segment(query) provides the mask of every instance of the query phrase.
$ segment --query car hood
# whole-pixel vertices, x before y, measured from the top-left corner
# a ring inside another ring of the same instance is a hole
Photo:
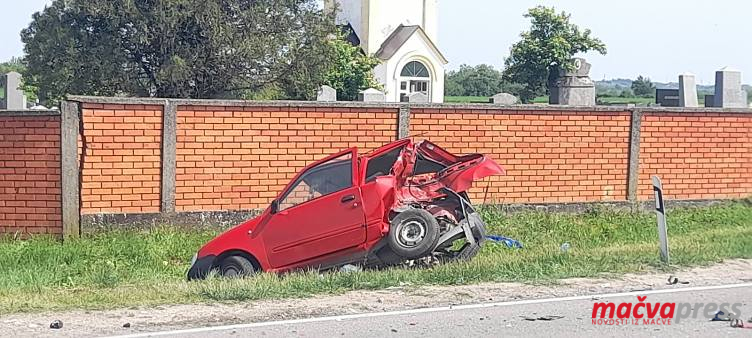
[[[228,250],[228,245],[233,249],[243,249],[247,247],[249,237],[252,236],[257,229],[264,218],[268,217],[268,213],[266,212],[252,219],[246,221],[226,231],[215,238],[202,247],[199,251],[199,258],[208,255],[218,255]]]

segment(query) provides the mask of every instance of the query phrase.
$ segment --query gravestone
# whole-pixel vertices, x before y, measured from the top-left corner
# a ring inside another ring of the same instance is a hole
[[[656,104],[657,104],[663,107],[679,107],[680,99],[679,100],[680,90],[678,89],[656,89]]]
[[[742,95],[741,84],[741,72],[727,67],[726,67],[716,72],[716,76],[714,102],[714,106],[724,108],[746,108],[745,100]]]
[[[550,96],[549,97],[549,103],[553,104],[579,106],[594,106],[596,103],[596,95],[595,84],[589,76],[591,66],[585,59],[579,58],[573,59],[574,69],[570,71],[559,69],[558,71],[552,70],[549,81]]]
[[[317,93],[317,101],[328,102],[332,102],[337,101],[337,91],[333,88],[329,86],[325,85],[324,85],[322,86],[321,86]]]
[[[519,103],[519,99],[515,96],[511,94],[505,93],[498,93],[491,98],[491,102],[496,105],[513,105]]]
[[[679,75],[679,99],[678,106],[683,107],[699,107],[697,92],[697,88],[695,78],[693,74],[686,73]]]
[[[408,102],[413,103],[428,103],[429,99],[427,95],[423,93],[419,92],[417,92],[408,95]]]
[[[707,108],[714,107],[714,95],[705,95],[705,98],[704,107],[709,107]]]
[[[370,88],[362,91],[358,94],[358,101],[367,102],[385,102],[386,98],[384,93],[374,88]]]
[[[15,110],[22,110],[26,109],[26,101],[23,90],[21,89],[22,83],[22,79],[21,74],[13,71],[2,76],[2,84],[4,88],[4,99],[0,105],[0,109]]]

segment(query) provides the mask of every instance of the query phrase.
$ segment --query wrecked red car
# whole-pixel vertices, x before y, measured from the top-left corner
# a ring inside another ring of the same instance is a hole
[[[408,138],[384,146],[366,155],[359,156],[355,147],[330,156],[303,169],[260,216],[235,227],[206,244],[194,257],[188,275],[189,279],[204,279],[212,270],[223,276],[246,276],[260,271],[281,272],[304,268],[326,269],[351,264],[367,267],[383,267],[421,259],[443,261],[468,260],[476,255],[485,239],[485,224],[472,206],[466,193],[474,181],[493,175],[503,174],[503,168],[490,159],[480,154],[456,156],[428,141],[414,143]]]

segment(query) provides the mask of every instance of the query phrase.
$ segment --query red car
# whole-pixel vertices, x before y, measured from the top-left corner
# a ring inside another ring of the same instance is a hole
[[[412,260],[427,258],[445,261],[470,259],[477,254],[485,238],[485,225],[468,199],[466,192],[475,180],[504,173],[504,169],[490,159],[480,154],[456,156],[427,141],[416,143],[405,139],[384,146],[366,155],[358,156],[357,148],[348,149],[312,164],[301,171],[264,212],[257,217],[239,225],[209,242],[194,256],[188,275],[189,279],[203,279],[213,270],[224,276],[245,276],[261,271],[282,272],[303,268],[325,269],[350,264],[365,266],[388,266]]]

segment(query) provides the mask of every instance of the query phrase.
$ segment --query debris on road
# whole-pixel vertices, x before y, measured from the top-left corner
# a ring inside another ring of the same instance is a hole
[[[745,323],[742,319],[733,319],[732,321],[731,319],[730,326],[733,328],[739,328],[748,329],[752,329],[752,324]]]
[[[691,283],[687,281],[679,281],[679,279],[678,278],[671,275],[670,275],[668,279],[668,285],[672,285],[681,284],[686,285]]]
[[[55,321],[51,322],[50,327],[52,329],[61,329],[63,326],[63,322],[60,320],[53,320]]]
[[[716,315],[709,321],[730,321],[732,316],[735,314],[731,313],[727,314],[722,311],[718,311],[714,314]]]
[[[131,323],[129,322],[125,322],[127,323],[123,324],[123,328],[129,328],[131,327]]]
[[[528,321],[551,321],[565,318],[564,316],[552,315],[545,315],[547,316],[533,317],[528,317],[520,316],[524,319]]]

